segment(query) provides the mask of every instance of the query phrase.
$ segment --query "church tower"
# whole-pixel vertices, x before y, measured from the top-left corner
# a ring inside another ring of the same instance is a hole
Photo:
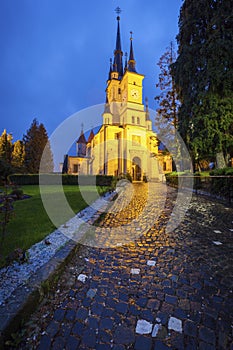
[[[69,157],[68,172],[72,172],[72,169],[78,169],[78,173],[94,175],[108,175],[117,176],[128,173],[134,181],[143,181],[145,178],[152,181],[159,178],[160,170],[159,163],[163,165],[164,159],[160,155],[158,149],[158,141],[155,133],[152,129],[152,123],[150,116],[147,98],[145,107],[143,99],[143,85],[144,75],[139,73],[136,64],[134,49],[133,33],[130,31],[129,50],[129,55],[125,54],[125,63],[122,47],[121,38],[119,8],[117,10],[117,22],[116,39],[113,59],[110,59],[110,65],[106,87],[106,102],[102,116],[103,122],[98,132],[91,131],[87,141],[82,131],[77,142],[77,157]],[[170,157],[168,160],[171,164]]]
[[[123,54],[121,46],[120,23],[120,17],[117,15],[117,27],[116,46],[114,52],[114,60],[110,59],[110,66],[106,90],[106,105],[103,117],[103,124],[126,125],[128,124],[133,125],[140,125],[151,130],[152,125],[148,121],[148,115],[145,114],[143,102],[143,83],[144,75],[138,73],[136,67],[136,62],[134,54],[132,31],[130,34],[130,52],[128,61],[127,59],[127,53],[125,64],[123,69]],[[117,109],[117,113],[110,113],[110,106],[115,102],[120,104]],[[120,107],[121,111],[118,111]]]
[[[153,152],[158,153],[157,141],[156,137],[150,139],[151,135],[155,135],[152,129],[152,123],[149,116],[148,103],[145,110],[143,102],[143,83],[144,75],[140,74],[137,70],[133,44],[133,33],[130,31],[129,56],[125,53],[125,63],[123,68],[123,53],[121,44],[120,25],[120,17],[118,14],[117,19],[117,27],[116,44],[114,52],[114,58],[110,60],[110,66],[107,83],[106,92],[106,103],[103,115],[103,137],[105,148],[103,151],[103,157],[105,165],[103,169],[104,174],[118,175],[121,173],[130,173],[134,180],[142,181],[143,176],[148,175],[148,155]],[[117,160],[109,159],[109,155]]]

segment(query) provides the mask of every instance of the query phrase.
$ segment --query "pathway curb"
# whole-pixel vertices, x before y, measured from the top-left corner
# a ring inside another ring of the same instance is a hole
[[[26,321],[34,311],[43,298],[48,292],[51,287],[56,281],[57,276],[61,274],[69,260],[71,260],[74,255],[80,249],[80,244],[70,239],[64,246],[57,250],[53,257],[33,274],[24,285],[17,288],[15,290],[8,299],[6,305],[0,308],[0,349],[5,349],[4,345],[6,341],[11,339],[11,335],[19,330],[20,328]],[[118,196],[114,191],[108,198],[109,205]],[[101,213],[100,211],[99,214],[91,223],[93,224],[100,217]]]
[[[4,342],[11,338],[11,334],[16,332],[31,314],[47,292],[50,286],[55,282],[56,278],[64,269],[67,263],[79,249],[80,245],[70,239],[61,249],[56,252],[54,256],[33,275],[29,279],[26,285],[21,286],[16,289],[8,300],[8,304],[1,308],[0,313],[0,348],[4,348]]]

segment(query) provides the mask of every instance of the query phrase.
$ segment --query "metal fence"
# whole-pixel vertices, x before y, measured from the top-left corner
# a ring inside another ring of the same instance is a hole
[[[193,179],[193,189],[196,194],[208,195],[218,199],[227,201],[232,204],[233,202],[233,176],[191,176],[179,175],[181,176],[168,175],[166,178],[166,183],[171,186],[178,188],[185,187],[188,179]]]

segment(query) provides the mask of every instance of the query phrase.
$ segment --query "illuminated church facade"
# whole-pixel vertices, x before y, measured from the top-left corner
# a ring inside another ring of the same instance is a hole
[[[130,40],[130,50],[129,59],[125,58],[125,62],[123,65],[123,53],[121,47],[120,24],[120,18],[118,15],[117,20],[117,28],[116,47],[114,53],[114,61],[110,60],[110,68],[106,90],[106,102],[102,117],[103,119],[101,127],[97,133],[91,131],[87,137],[82,131],[77,143],[77,152],[76,156],[66,156],[66,173],[73,174],[95,175],[100,174],[117,176],[121,174],[129,173],[134,181],[141,181],[145,178],[150,181],[154,181],[159,180],[164,173],[172,171],[172,160],[170,155],[164,155],[158,148],[158,140],[155,133],[152,129],[152,122],[150,118],[147,99],[145,107],[143,103],[143,83],[144,75],[138,73],[136,69],[136,62],[134,56],[132,33]]]

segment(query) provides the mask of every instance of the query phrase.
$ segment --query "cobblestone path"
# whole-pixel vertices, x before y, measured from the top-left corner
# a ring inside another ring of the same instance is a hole
[[[166,224],[171,215],[176,197],[176,191],[169,188],[165,207],[148,232],[139,237],[133,242],[114,248],[94,248],[82,246],[78,254],[68,265],[57,286],[41,304],[26,326],[26,334],[18,349],[80,349],[117,350],[132,349],[141,350],[190,349],[210,350],[233,349],[233,267],[232,263],[233,209],[201,197],[193,196],[184,220],[172,233],[165,233]],[[123,224],[127,225],[141,213],[147,200],[147,184],[134,185],[133,200],[119,213],[108,213],[98,225],[110,229]],[[152,206],[158,206],[156,195]],[[122,206],[122,201],[116,202],[113,206]],[[157,193],[160,193],[161,185],[157,183]]]

